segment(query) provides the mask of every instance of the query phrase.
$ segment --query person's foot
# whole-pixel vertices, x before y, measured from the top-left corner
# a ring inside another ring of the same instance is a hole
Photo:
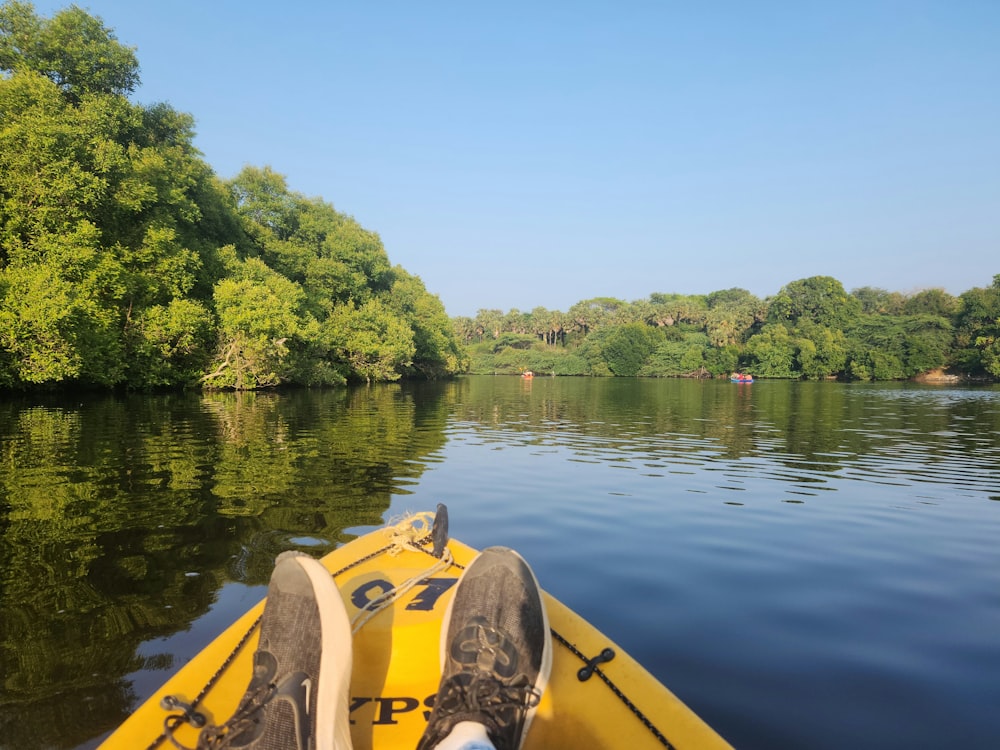
[[[328,750],[351,747],[348,716],[348,699],[352,654],[350,623],[339,592],[329,572],[316,560],[299,552],[285,552],[277,557],[260,626],[260,641],[254,656],[254,673],[247,690],[232,718],[223,725],[206,727],[199,741],[199,748],[228,747],[258,750]]]
[[[426,729],[418,744],[418,750],[434,748],[461,722],[481,723],[497,750],[516,750],[520,748],[551,671],[552,647],[547,614],[538,584],[528,564],[514,550],[493,546],[483,551],[464,572],[444,618],[441,644],[442,676],[434,707]]]

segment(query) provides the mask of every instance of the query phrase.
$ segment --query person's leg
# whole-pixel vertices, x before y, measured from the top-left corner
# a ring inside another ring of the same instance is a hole
[[[508,548],[494,547],[483,551],[466,570],[460,580],[443,622],[441,647],[442,675],[434,707],[425,732],[418,744],[418,750],[469,750],[494,747],[498,750],[519,750],[551,671],[552,647],[548,619],[540,589],[532,571],[520,555]]]
[[[467,721],[457,723],[440,743],[436,746],[436,750],[495,750],[495,746],[490,739],[484,724]]]
[[[348,705],[352,652],[350,623],[338,589],[328,571],[317,560],[296,551],[279,554],[272,575],[260,628],[260,641],[254,656],[254,673],[245,695],[233,716],[223,725],[204,729],[198,748],[219,746],[257,750],[351,750]]]

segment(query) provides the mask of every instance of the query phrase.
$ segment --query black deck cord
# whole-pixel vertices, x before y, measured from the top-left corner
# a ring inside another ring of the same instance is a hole
[[[573,645],[556,631],[550,628],[550,632],[556,641],[566,648],[592,669],[592,673],[597,675],[664,747],[677,750],[660,731],[602,670],[598,667]]]

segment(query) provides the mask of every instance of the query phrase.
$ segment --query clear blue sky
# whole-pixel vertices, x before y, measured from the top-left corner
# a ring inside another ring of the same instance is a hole
[[[246,164],[269,165],[287,177],[291,190],[322,197],[381,235],[391,261],[420,276],[453,315],[473,315],[478,308],[559,309],[597,295],[639,300],[654,292],[703,293],[738,286],[766,298],[794,279],[830,274],[850,289],[869,285],[904,292],[939,286],[954,294],[989,283],[1000,270],[1000,2],[993,0],[782,2],[411,2],[254,2],[250,0],[79,0],[136,50],[143,70],[139,102],[165,101],[197,118],[198,146],[220,177],[232,177]],[[45,16],[69,3],[35,2]]]

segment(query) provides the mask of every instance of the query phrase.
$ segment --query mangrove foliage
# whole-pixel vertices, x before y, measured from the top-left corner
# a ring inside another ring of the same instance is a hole
[[[269,168],[247,167],[232,180],[219,180],[194,146],[194,119],[164,103],[138,105],[129,99],[140,82],[138,58],[102,21],[74,5],[44,19],[26,2],[0,4],[0,388],[61,385],[141,388],[179,386],[248,389],[289,383],[312,385],[452,375],[465,368],[464,356],[443,306],[417,276],[391,264],[379,236],[322,200],[291,191],[282,175]]]

